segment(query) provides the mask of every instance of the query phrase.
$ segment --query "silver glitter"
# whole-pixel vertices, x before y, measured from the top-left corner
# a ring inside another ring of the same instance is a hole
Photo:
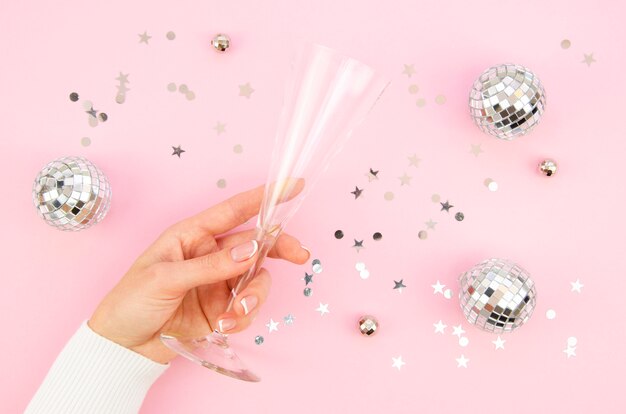
[[[540,172],[546,176],[550,177],[556,173],[558,168],[556,163],[554,160],[550,159],[545,159],[540,163],[538,167]]]
[[[88,137],[85,137],[81,138],[81,145],[86,147],[90,145],[91,143],[91,139]]]
[[[379,322],[374,316],[370,315],[364,315],[359,318],[358,325],[360,333],[365,336],[372,336],[378,332],[379,326]]]
[[[535,308],[536,300],[536,292],[534,283],[527,272],[517,264],[507,260],[494,258],[484,261],[459,276],[460,288],[460,304],[465,316],[469,322],[488,332],[499,333],[512,331],[527,322]]]
[[[167,85],[167,90],[171,92],[175,92],[177,90],[177,86],[176,84],[172,82]]]
[[[384,199],[388,201],[392,201],[394,198],[394,193],[390,191],[389,191],[384,194]]]
[[[188,86],[185,84],[181,84],[178,89],[180,93],[185,94],[189,91]]]
[[[117,94],[115,99],[116,103],[121,104],[123,104],[125,101],[125,94],[121,93],[120,93],[118,94]]]
[[[74,92],[73,92],[71,93],[70,93],[69,97],[72,102],[75,102],[79,100],[79,96],[78,93]]]
[[[192,91],[187,91],[185,95],[187,100],[194,100],[196,96],[194,92]]]
[[[68,231],[76,231],[87,228],[101,221],[106,215],[110,207],[111,193],[109,183],[105,175],[93,164],[87,159],[80,157],[64,157],[48,163],[39,173],[34,181],[32,194],[34,204],[40,216],[49,224],[61,230]]]
[[[263,336],[257,335],[259,336],[256,336],[254,340],[257,345],[259,345],[263,344],[264,340]]]
[[[166,38],[169,40],[174,40],[176,37],[175,33],[173,31],[169,31],[168,33],[167,31]]]
[[[226,186],[226,180],[224,179],[219,179],[217,182],[217,187],[220,188],[225,188]]]
[[[98,120],[101,122],[106,122],[108,119],[108,115],[106,113],[102,112],[103,113],[98,114]]]
[[[552,320],[556,318],[556,311],[552,309],[548,309],[546,312],[546,317],[548,320]]]
[[[564,49],[569,49],[571,45],[571,41],[567,39],[565,39],[561,41],[561,48]]]
[[[314,259],[312,262],[312,269],[315,274],[318,274],[322,272],[323,270],[323,268],[319,259]]]
[[[338,239],[342,239],[344,236],[344,234],[342,230],[337,230],[334,234],[335,238]]]
[[[306,287],[303,291],[304,296],[308,297],[312,296],[312,292],[313,293],[311,288],[310,287]]]
[[[489,68],[483,72],[475,82],[470,93],[469,102],[470,113],[474,122],[481,130],[498,138],[506,140],[511,140],[518,136],[526,134],[538,124],[545,109],[546,101],[545,92],[541,83],[537,76],[523,66],[511,64],[504,64]]]
[[[379,232],[377,232],[373,234],[373,239],[376,241],[380,241],[382,238],[383,237],[381,233]]]
[[[464,214],[461,212],[457,212],[455,215],[455,219],[458,221],[463,221],[464,219]]]
[[[237,154],[241,154],[243,152],[243,148],[241,144],[236,144],[233,148],[233,152]]]
[[[221,52],[225,52],[230,46],[230,37],[225,34],[218,34],[212,39],[211,44],[216,51]]]
[[[420,230],[418,234],[419,239],[423,240],[427,239],[428,235],[427,231],[423,230]]]

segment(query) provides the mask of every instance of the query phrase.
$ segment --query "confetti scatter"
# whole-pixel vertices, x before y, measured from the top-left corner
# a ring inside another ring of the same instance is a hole
[[[75,102],[77,102],[79,100],[79,96],[78,93],[74,92],[71,92],[69,96],[70,101]]]
[[[85,147],[90,146],[91,144],[91,139],[88,137],[85,137],[81,138],[81,145]]]
[[[358,186],[355,186],[355,190],[350,193],[353,194],[355,198],[355,200],[359,198],[362,194],[364,190],[363,189],[359,189]]]
[[[595,63],[596,61],[593,56],[593,53],[589,54],[584,54],[584,58],[581,62],[581,63],[585,63],[589,67],[593,64],[591,63]]]
[[[440,201],[441,206],[441,210],[439,211],[444,211],[449,212],[450,208],[454,207],[453,205],[449,204],[449,201],[444,202],[446,203],[441,203]]]
[[[357,253],[362,249],[366,247],[363,246],[363,240],[358,240],[354,239],[354,244],[352,247],[356,249]]]
[[[175,92],[178,89],[176,84],[172,82],[167,85],[167,90],[171,92]]]
[[[433,294],[442,294],[442,296],[444,292],[443,289],[446,285],[443,284],[442,285],[438,279],[436,282],[436,284],[430,286],[433,288]]]
[[[409,64],[411,65],[404,64],[404,69],[402,73],[402,74],[406,75],[410,78],[412,75],[416,73],[414,66],[414,64]]]
[[[552,320],[556,318],[556,311],[552,309],[548,309],[546,312],[546,317],[548,320]]]
[[[264,340],[263,336],[257,335],[254,340],[257,345],[259,345],[263,344]]]
[[[305,281],[305,285],[306,287],[309,283],[313,283],[313,274],[309,274],[305,272],[305,276],[303,280]]]
[[[369,278],[370,274],[369,270],[368,269],[365,269],[361,270],[359,274],[360,274],[361,279],[365,280]]]
[[[416,100],[416,106],[420,108],[424,107],[426,104],[426,100],[424,98],[420,98]]]
[[[567,340],[567,346],[565,350],[562,351],[566,354],[568,360],[570,357],[575,357],[576,355],[577,338],[575,337],[569,337]]]
[[[580,281],[578,278],[575,282],[570,282],[571,286],[571,291],[574,292],[581,293],[581,290],[584,286]]]
[[[344,234],[342,230],[336,230],[334,234],[334,237],[337,239],[342,239],[344,236]]]
[[[409,176],[405,173],[404,172],[403,176],[397,178],[399,179],[401,183],[400,185],[402,186],[406,185],[410,185],[410,181],[412,178],[413,177]]]
[[[499,335],[496,340],[492,341],[492,342],[495,346],[495,350],[502,349],[504,349],[504,345],[506,341],[506,340],[501,339],[501,338]]]
[[[409,167],[413,166],[414,167],[418,168],[421,160],[422,159],[418,158],[417,154],[414,154],[408,157],[407,157],[409,161]]]
[[[217,187],[221,189],[225,188],[227,184],[225,179],[219,179],[217,182]]]
[[[373,240],[378,241],[382,240],[382,234],[379,232],[375,232],[373,235]]]
[[[241,154],[243,151],[243,146],[240,144],[236,144],[233,148],[233,152],[236,154]]]
[[[411,94],[417,94],[419,90],[419,89],[418,85],[415,84],[411,84],[408,88],[408,92]]]
[[[399,357],[392,357],[392,368],[396,368],[399,370],[401,370],[402,366],[406,365],[407,364],[403,361],[402,356],[397,356]]]
[[[329,304],[324,304],[320,302],[320,303],[316,311],[320,312],[320,316],[322,316],[327,313],[330,313],[329,308],[328,310]]]
[[[457,366],[457,368],[462,368],[460,367],[467,368],[467,364],[470,360],[463,355],[462,355],[458,358],[456,358]]]
[[[311,288],[310,287],[306,287],[303,291],[304,296],[306,297],[310,297],[312,294],[313,293]]]
[[[254,91],[255,91],[251,86],[249,82],[248,83],[241,85],[239,85],[239,96],[245,97],[245,98],[249,99]]]
[[[101,122],[106,122],[108,119],[108,115],[106,113],[102,112],[98,115],[98,120]]]
[[[428,232],[424,230],[420,230],[418,234],[418,238],[421,240],[423,240],[427,239],[428,235]]]
[[[276,331],[278,331],[278,328],[279,322],[273,321],[273,319],[269,319],[271,320],[266,324],[266,326],[268,329],[269,333]]]
[[[452,297],[452,290],[450,289],[446,289],[443,293],[444,298],[449,299],[453,298]]]
[[[446,103],[447,100],[445,96],[443,95],[439,95],[435,98],[435,102],[439,105],[442,105]]]
[[[457,336],[460,338],[461,338],[462,334],[466,333],[465,332],[461,324],[457,326],[452,327],[454,328],[453,329],[452,335]]]
[[[488,178],[484,180],[484,185],[490,190],[488,191],[494,192],[498,190],[498,183],[492,179],[490,178]]]
[[[295,320],[295,317],[291,314],[289,314],[283,318],[284,324],[288,326],[293,324]]]
[[[149,44],[149,40],[150,40],[152,36],[149,36],[146,31],[145,30],[143,34],[138,34],[139,38],[139,43],[144,43],[147,45]]]
[[[123,72],[119,72],[119,76],[114,79],[119,82],[116,86],[117,90],[116,98],[115,99],[116,103],[121,104],[125,103],[126,97],[126,93],[130,90],[127,85],[129,82],[128,78],[129,74],[124,74]]]
[[[463,221],[465,217],[463,213],[461,212],[457,212],[455,215],[455,219],[460,222],[461,221]]]
[[[425,223],[428,229],[430,229],[434,230],[437,223],[438,222],[435,222],[431,219],[429,219],[429,221]]]
[[[171,155],[176,155],[180,158],[182,153],[186,152],[186,151],[182,149],[180,145],[176,147],[172,146],[173,152]]]
[[[459,345],[462,347],[467,347],[467,346],[469,343],[469,339],[466,337],[459,337]]]
[[[174,40],[176,38],[176,34],[172,31],[168,31],[170,32],[167,32],[166,37],[168,40]]]
[[[567,39],[563,39],[565,40],[562,40],[560,45],[562,49],[569,49],[571,45],[571,41]]]
[[[312,269],[315,274],[318,274],[322,272],[323,270],[323,268],[319,259],[314,259],[312,262]]]
[[[403,279],[399,280],[401,281],[395,281],[394,279],[394,288],[392,289],[396,290],[396,289],[400,292],[398,293],[402,293],[403,288],[406,288],[406,285],[403,284]]]
[[[445,333],[445,329],[447,326],[441,321],[443,320],[439,320],[437,323],[433,324],[433,325],[435,329],[435,333],[439,333],[443,334]]]
[[[384,199],[388,201],[392,201],[393,200],[395,196],[393,192],[389,191],[384,194]]]

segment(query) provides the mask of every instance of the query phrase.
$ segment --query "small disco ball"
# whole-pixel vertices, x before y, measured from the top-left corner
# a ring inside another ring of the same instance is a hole
[[[220,34],[215,35],[211,42],[211,44],[216,51],[220,52],[224,52],[230,47],[230,43],[231,41],[229,36],[225,34],[220,33]]]
[[[83,157],[63,157],[48,163],[39,173],[34,181],[32,193],[34,203],[39,215],[49,224],[61,230],[68,231],[78,231],[89,227],[101,221],[107,213],[110,207],[111,193],[110,186],[106,177],[93,163]]]
[[[518,136],[526,134],[538,124],[545,109],[546,97],[544,89],[538,77],[525,67],[513,64],[503,64],[486,69],[474,83],[469,98],[470,113],[474,122],[482,131],[504,140],[512,140]]]
[[[371,336],[377,333],[379,328],[379,322],[374,316],[370,315],[364,315],[359,318],[358,324],[360,333],[365,336]]]
[[[459,295],[461,307],[467,320],[471,323],[488,332],[497,333],[510,332],[527,322],[532,314],[536,304],[536,291],[534,283],[527,271],[516,264],[508,260],[493,258],[485,261],[477,265],[460,275],[460,291]]]

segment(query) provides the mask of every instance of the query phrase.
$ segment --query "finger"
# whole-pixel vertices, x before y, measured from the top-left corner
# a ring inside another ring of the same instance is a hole
[[[246,288],[236,296],[231,311],[219,315],[217,319],[217,325],[219,330],[224,333],[233,333],[238,332],[248,327],[267,298],[271,285],[271,278],[269,272],[263,267]]]
[[[253,189],[238,194],[198,214],[180,222],[175,227],[182,231],[196,229],[200,229],[215,235],[224,233],[235,227],[244,223],[254,216],[258,214],[264,195],[264,190],[265,186],[260,186]],[[281,203],[291,199],[301,192],[304,186],[304,179],[301,178],[297,179],[290,179],[283,181],[285,184],[281,187],[281,191],[272,191],[275,186],[270,186],[268,193],[272,195],[273,201],[277,203]]]
[[[259,247],[258,243],[254,240],[248,240],[233,247],[222,249],[216,252],[187,260],[171,262],[160,262],[151,266],[159,287],[175,294],[181,294],[195,287],[230,279],[245,273],[255,262]]]
[[[283,259],[296,264],[305,264],[309,259],[311,254],[309,249],[303,246],[297,238],[286,233],[284,233],[279,236],[274,245],[268,254],[269,257]],[[255,234],[255,230],[248,230],[225,236],[218,240],[218,248],[226,248],[231,247],[250,239],[254,238]]]

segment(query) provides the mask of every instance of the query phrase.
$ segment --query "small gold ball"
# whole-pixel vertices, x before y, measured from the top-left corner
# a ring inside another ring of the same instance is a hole
[[[230,46],[230,39],[228,35],[224,34],[218,34],[212,39],[211,43],[214,49],[219,52],[225,52]]]
[[[371,315],[364,315],[360,317],[358,324],[359,328],[362,335],[367,336],[373,336],[377,332],[379,328],[379,324],[377,319]]]
[[[538,166],[541,173],[548,177],[554,175],[557,171],[557,165],[555,161],[551,159],[545,159]]]

